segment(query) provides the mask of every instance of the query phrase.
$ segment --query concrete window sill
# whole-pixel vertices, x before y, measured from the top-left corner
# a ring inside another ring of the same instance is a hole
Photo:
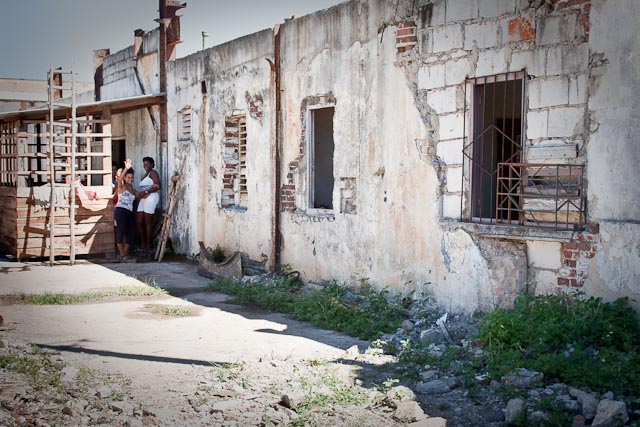
[[[570,230],[556,230],[552,229],[518,226],[519,225],[489,224],[484,224],[472,222],[464,222],[452,220],[441,221],[441,225],[445,231],[451,231],[463,230],[471,234],[483,237],[514,240],[524,241],[525,240],[543,241],[562,242],[570,242],[578,231]]]
[[[327,209],[308,209],[306,210],[296,209],[292,214],[299,217],[305,217],[315,222],[327,220],[330,222],[335,221],[335,211]]]
[[[247,208],[240,207],[236,206],[231,206],[233,207],[226,207],[222,209],[225,211],[234,212],[243,213],[247,212]]]
[[[324,209],[308,208],[304,213],[304,214],[312,216],[334,216],[335,214],[334,210],[330,209]]]

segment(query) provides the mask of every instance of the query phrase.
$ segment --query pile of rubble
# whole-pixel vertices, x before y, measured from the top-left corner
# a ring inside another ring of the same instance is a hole
[[[440,414],[449,419],[449,425],[462,426],[497,426],[523,423],[552,425],[554,412],[563,412],[573,419],[573,426],[613,427],[627,425],[635,426],[640,425],[640,399],[623,396],[616,396],[611,392],[600,394],[578,389],[562,383],[549,384],[541,373],[520,368],[505,377],[492,379],[486,373],[476,372],[469,368],[471,358],[482,356],[482,350],[473,340],[479,329],[478,321],[470,316],[461,315],[447,316],[428,300],[412,308],[410,320],[406,320],[395,333],[384,335],[375,345],[382,351],[399,355],[411,347],[414,352],[418,348],[433,360],[443,360],[442,364],[413,367],[419,374],[415,381],[406,383],[415,391],[422,406],[429,413]],[[445,355],[449,347],[458,347],[459,360],[444,361]],[[471,391],[468,382],[473,382]]]
[[[66,366],[61,357],[52,352],[30,345],[0,341],[0,384],[0,425],[38,426],[39,427],[73,425],[135,426],[156,425],[158,421],[154,414],[145,410],[129,396],[126,381],[114,376],[101,376],[88,370]]]

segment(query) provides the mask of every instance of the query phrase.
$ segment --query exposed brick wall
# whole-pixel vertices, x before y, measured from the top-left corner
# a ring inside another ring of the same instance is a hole
[[[396,43],[397,53],[400,54],[413,49],[417,44],[417,29],[416,25],[414,21],[407,21],[398,23],[396,33]]]
[[[587,226],[583,232],[577,234],[576,239],[563,244],[562,253],[562,266],[558,272],[557,282],[559,286],[564,287],[579,288],[583,286],[587,276],[591,260],[595,255],[599,247],[600,238],[599,233],[599,225],[593,224]]]
[[[298,155],[294,160],[289,163],[289,171],[285,180],[280,189],[280,209],[284,212],[292,212],[296,210],[296,193],[295,176],[299,173],[301,164],[305,159],[305,151],[307,136],[307,111],[310,106],[335,105],[336,101],[334,96],[331,92],[324,95],[312,96],[304,98],[302,102],[300,113],[301,133]]]
[[[251,117],[258,120],[262,119],[263,115],[263,97],[259,94],[252,96],[248,91],[245,93],[245,97],[247,104],[247,108]]]
[[[578,19],[583,28],[584,32],[583,41],[589,41],[590,25],[589,20],[589,16],[591,5],[591,0],[558,0],[553,7],[557,11],[564,11],[572,13],[578,13],[579,15]]]
[[[289,171],[287,174],[286,181],[282,184],[280,193],[281,197],[280,207],[282,212],[292,212],[296,210],[295,198],[296,194],[295,176],[298,172],[300,162],[304,161],[304,157],[306,142],[306,114],[303,112],[301,121],[302,125],[302,136],[299,145],[299,150],[298,155],[295,160],[289,163]]]
[[[286,181],[281,187],[280,193],[281,197],[280,203],[281,211],[288,212],[293,212],[295,209],[295,186],[293,173],[291,170],[287,175]],[[291,163],[290,165],[290,171],[291,169]]]
[[[522,15],[514,18],[508,21],[507,29],[508,33],[509,41],[513,42],[535,40],[536,36],[536,32],[534,20],[536,16],[532,15]]]
[[[223,160],[224,164],[223,173],[223,187],[221,201],[221,208],[227,208],[232,207],[236,205],[234,186],[234,182],[239,174],[239,129],[236,122],[230,118],[225,119],[225,134],[223,146]]]

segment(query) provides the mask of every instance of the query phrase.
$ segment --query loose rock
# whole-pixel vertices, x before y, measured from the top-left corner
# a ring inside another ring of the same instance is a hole
[[[531,388],[538,384],[542,381],[543,375],[542,373],[522,368],[520,368],[506,376],[502,377],[502,382],[509,385],[522,389],[526,389]]]
[[[416,390],[420,393],[429,394],[441,394],[446,393],[450,391],[450,389],[446,382],[442,380],[434,380],[425,383],[423,382],[418,382],[416,386]]]
[[[578,389],[574,388],[569,388],[569,394],[577,400],[581,407],[581,413],[587,420],[591,420],[595,417],[598,407],[598,400],[590,394]]]
[[[514,422],[524,413],[524,402],[521,398],[516,398],[508,401],[507,406],[505,412],[505,422],[510,423]]]
[[[413,391],[407,387],[403,386],[395,386],[388,391],[386,395],[387,399],[392,406],[398,406],[399,403],[407,401],[413,401],[417,399]]]
[[[447,427],[447,420],[443,418],[439,417],[432,417],[434,418],[429,418],[415,422],[415,423],[408,424],[408,427]]]
[[[425,344],[441,344],[447,340],[441,330],[437,329],[430,329],[428,330],[424,330],[420,332],[420,341]]]
[[[101,398],[107,398],[111,396],[111,390],[110,388],[106,386],[102,386],[96,391],[95,395]]]
[[[421,420],[427,418],[424,412],[418,403],[414,401],[404,401],[398,403],[395,414],[395,417],[399,420],[403,422],[413,422]]]
[[[623,426],[629,419],[625,402],[602,399],[598,405],[597,409],[597,413],[591,427],[616,427]]]

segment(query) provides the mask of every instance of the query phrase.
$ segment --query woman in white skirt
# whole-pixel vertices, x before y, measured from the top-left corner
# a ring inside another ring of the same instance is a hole
[[[139,184],[139,189],[140,197],[137,209],[136,219],[139,249],[145,252],[153,252],[152,246],[153,234],[156,219],[155,214],[160,199],[160,195],[159,191],[161,187],[160,178],[158,172],[154,170],[155,163],[152,157],[143,157],[143,164],[145,173]]]

